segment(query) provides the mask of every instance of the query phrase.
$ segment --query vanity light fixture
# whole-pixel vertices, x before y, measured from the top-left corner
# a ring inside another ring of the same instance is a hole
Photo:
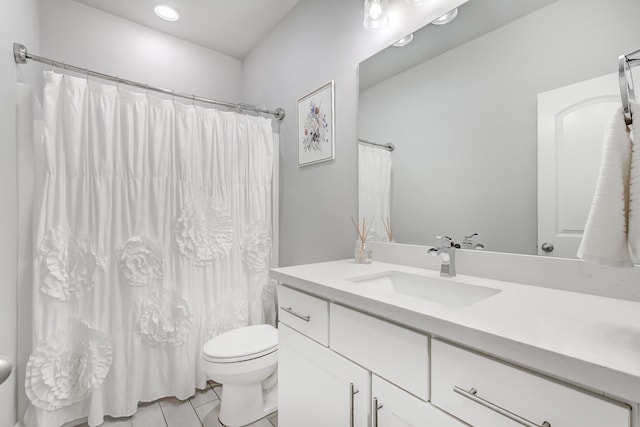
[[[160,18],[167,21],[174,21],[178,20],[179,16],[178,11],[174,7],[167,4],[155,4],[153,7],[154,13]]]
[[[389,22],[389,19],[387,14],[388,6],[388,0],[364,0],[364,19],[363,24],[364,28],[371,31],[375,31],[383,28],[387,26]]]
[[[410,34],[400,39],[394,43],[393,42],[392,46],[397,47],[403,47],[407,45],[412,41],[414,37],[413,33]]]
[[[458,15],[458,9],[456,8],[452,10],[437,18],[433,21],[431,23],[435,25],[444,25],[449,23],[455,19]]]

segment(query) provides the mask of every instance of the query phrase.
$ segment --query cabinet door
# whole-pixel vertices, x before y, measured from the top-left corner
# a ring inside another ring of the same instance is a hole
[[[374,375],[372,381],[372,394],[373,398],[372,415],[373,420],[372,427],[461,427],[466,426],[454,418],[434,407],[430,404],[417,398],[409,393]]]
[[[279,323],[279,367],[278,371],[279,403],[278,421],[280,427],[368,427],[370,418],[370,398],[371,382],[369,372],[281,323]]]

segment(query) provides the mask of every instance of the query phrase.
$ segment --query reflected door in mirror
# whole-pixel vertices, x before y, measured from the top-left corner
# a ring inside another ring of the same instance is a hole
[[[538,255],[575,258],[580,243],[595,189],[601,158],[603,135],[608,123],[620,105],[617,74],[613,73],[539,94],[538,99]]]

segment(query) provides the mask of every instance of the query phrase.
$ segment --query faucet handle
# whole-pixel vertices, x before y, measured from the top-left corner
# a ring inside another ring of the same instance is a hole
[[[484,248],[484,245],[483,245],[479,243],[475,245],[473,245],[473,237],[478,236],[478,233],[473,233],[473,234],[466,236],[464,236],[464,238],[462,246],[464,249],[471,249]]]
[[[445,240],[445,244],[449,246],[453,246],[454,245],[453,240],[451,237],[444,235],[438,235],[437,234],[436,239],[441,240]]]
[[[471,249],[472,247],[472,240],[474,236],[478,236],[478,233],[473,233],[473,234],[465,236],[464,237],[462,247],[466,249]]]

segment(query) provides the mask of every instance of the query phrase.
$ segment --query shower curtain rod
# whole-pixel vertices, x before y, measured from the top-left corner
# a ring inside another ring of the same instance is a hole
[[[247,104],[225,102],[207,98],[176,92],[172,90],[156,87],[94,71],[36,55],[28,52],[27,48],[23,45],[18,43],[13,43],[14,61],[19,64],[26,64],[28,59],[55,67],[64,69],[109,81],[139,88],[149,91],[159,92],[174,97],[178,97],[194,101],[222,106],[234,109],[247,110],[273,115],[279,120],[283,119],[285,115],[285,110],[281,108],[270,110]]]
[[[358,138],[358,141],[367,144],[379,147],[387,150],[391,152],[395,150],[395,148],[394,144],[390,143],[383,144],[369,141]]]

